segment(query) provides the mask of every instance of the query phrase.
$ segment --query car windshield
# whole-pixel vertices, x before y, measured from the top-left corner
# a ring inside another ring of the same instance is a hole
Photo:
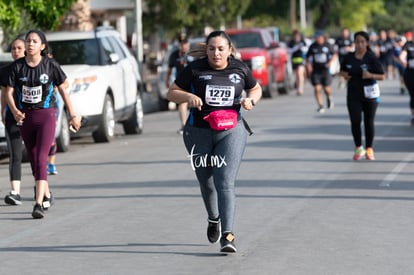
[[[77,40],[55,41],[48,41],[54,59],[61,65],[73,65],[77,64],[96,65],[100,64],[97,41],[94,39],[88,39],[84,40]]]
[[[246,33],[231,34],[229,35],[231,39],[233,44],[235,44],[236,48],[263,48],[264,46],[260,37],[260,35],[261,34],[252,32],[250,33],[246,32]]]

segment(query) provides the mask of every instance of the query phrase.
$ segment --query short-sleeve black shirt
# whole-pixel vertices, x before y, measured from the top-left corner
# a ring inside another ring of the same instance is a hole
[[[1,67],[0,70],[0,86],[5,87],[7,87],[10,73],[11,69],[13,63],[12,62],[8,64]],[[15,120],[7,105],[6,104],[5,111],[5,120],[15,122]],[[15,92],[15,98],[14,96],[16,103],[18,98],[16,96],[16,94]]]
[[[383,68],[379,60],[372,51],[368,51],[361,60],[356,58],[354,52],[348,53],[344,58],[341,64],[341,71],[347,72],[351,77],[348,83],[347,95],[349,99],[368,100],[366,101],[376,100],[374,99],[366,99],[364,95],[364,86],[368,86],[376,83],[376,80],[370,79],[362,79],[362,68],[366,68],[370,73],[379,74],[384,74]]]
[[[56,96],[54,92],[54,86],[58,86],[64,82],[66,78],[65,74],[58,63],[53,59],[43,56],[41,62],[35,67],[28,66],[24,58],[18,59],[12,64],[9,78],[8,85],[13,87],[18,99],[16,105],[19,109],[32,108],[55,108],[56,102]],[[39,100],[33,103],[24,102],[23,93],[28,93],[39,94]]]
[[[5,87],[8,85],[9,74],[11,69],[12,62],[9,64],[5,65],[0,68],[0,86]]]
[[[321,44],[315,42],[313,43],[312,43],[308,50],[306,57],[312,59],[312,65],[314,70],[317,71],[321,71],[329,69],[327,65],[327,64],[333,56],[334,52],[333,48],[331,44],[327,42],[325,42]]]
[[[179,50],[175,50],[177,51],[172,52],[168,60],[168,67],[171,68],[175,68],[176,70],[175,74],[177,75],[174,77],[177,77],[187,65],[191,60],[192,59],[189,59],[187,55],[180,55]]]
[[[230,58],[228,66],[224,69],[220,70],[216,70],[210,67],[207,58],[202,58],[189,63],[175,81],[176,85],[183,89],[200,97],[203,101],[202,111],[192,108],[190,115],[190,124],[196,127],[209,128],[209,124],[202,118],[214,110],[224,109],[232,109],[240,112],[241,105],[237,103],[237,99],[239,99],[244,89],[252,89],[257,83],[246,64],[239,60]]]
[[[291,57],[293,65],[294,64],[301,64],[304,62],[304,58],[306,54],[306,52],[303,52],[303,50],[306,46],[306,44],[304,40],[296,41],[292,39],[292,40],[289,41],[287,45],[291,52]]]
[[[351,46],[353,42],[352,41],[350,38],[346,38],[340,37],[341,38],[337,38],[337,41],[336,39],[335,44],[338,48],[338,55],[341,57],[347,54],[348,53],[346,49],[347,47]]]
[[[414,70],[414,43],[413,41],[409,41],[407,42],[406,42],[402,49],[402,51],[406,51],[407,53],[406,59],[407,65],[406,69],[410,70]]]

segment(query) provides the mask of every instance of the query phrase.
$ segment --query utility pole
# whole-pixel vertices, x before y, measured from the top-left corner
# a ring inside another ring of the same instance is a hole
[[[307,26],[306,21],[306,1],[304,0],[300,0],[300,17],[301,29],[304,30],[305,30]]]
[[[136,53],[138,64],[140,68],[141,73],[142,72],[143,64],[143,44],[142,23],[142,0],[136,0],[136,48],[137,52]]]

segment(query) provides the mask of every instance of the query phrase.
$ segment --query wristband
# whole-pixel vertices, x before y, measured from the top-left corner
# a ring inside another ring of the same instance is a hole
[[[254,99],[250,98],[249,98],[251,102],[252,106],[256,106]]]

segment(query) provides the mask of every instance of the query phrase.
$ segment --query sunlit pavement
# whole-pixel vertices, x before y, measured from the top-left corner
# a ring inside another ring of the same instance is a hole
[[[32,180],[28,164],[23,167],[23,206],[13,207],[0,202],[0,274],[322,274],[413,274],[414,237],[411,231],[414,225],[413,144],[414,128],[410,126],[409,98],[407,94],[401,95],[397,81],[381,81],[382,96],[376,120],[375,161],[352,161],[353,145],[345,102],[346,91],[338,88],[335,79],[334,92],[335,108],[322,114],[317,113],[312,89],[307,82],[304,96],[297,96],[293,93],[260,101],[253,111],[243,113],[255,134],[250,136],[236,185],[237,203],[235,226],[236,242],[238,253],[226,256],[220,253],[218,244],[209,245],[205,235],[207,219],[199,193],[199,189],[180,135],[175,134],[179,124],[177,111],[151,113],[145,117],[144,132],[141,136],[124,136],[120,127],[114,141],[109,144],[94,144],[89,138],[74,141],[70,152],[58,155],[57,164],[59,175],[48,177],[57,201],[42,220],[33,220],[30,215],[32,208]],[[2,197],[8,193],[7,164],[0,165]]]

